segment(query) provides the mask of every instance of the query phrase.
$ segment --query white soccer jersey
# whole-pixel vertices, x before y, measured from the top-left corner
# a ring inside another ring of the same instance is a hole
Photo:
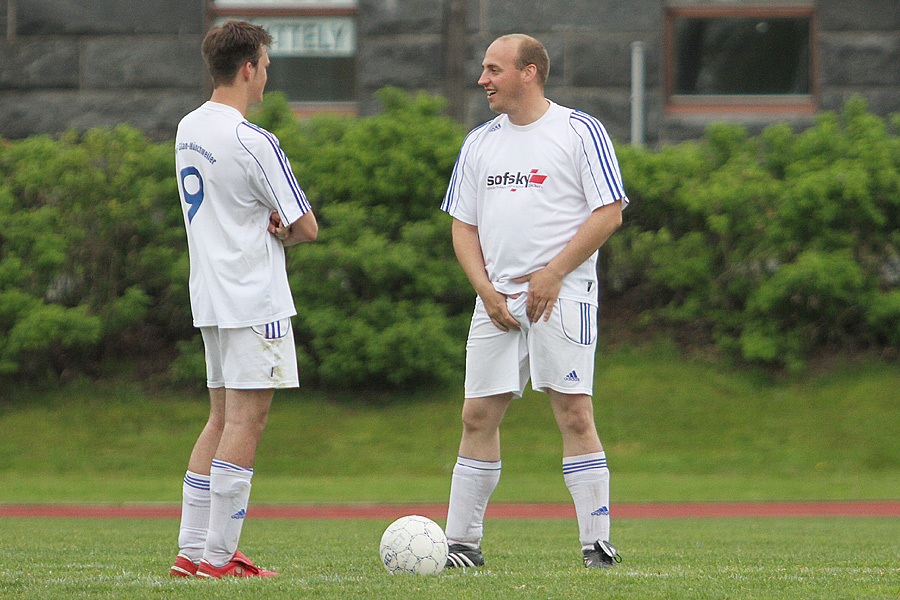
[[[473,130],[464,141],[441,208],[460,221],[477,226],[487,273],[496,290],[506,295],[527,292],[528,284],[511,281],[545,267],[572,239],[577,231],[595,209],[622,199],[624,209],[627,201],[613,147],[602,125],[590,115],[551,103],[548,110],[538,121],[526,126],[515,126],[504,114]],[[597,300],[596,252],[564,279],[559,297],[596,304]]]
[[[220,103],[207,102],[181,120],[176,135],[176,171],[189,246],[191,307],[196,327],[240,328],[273,322],[296,314],[287,276],[283,244],[267,231],[271,212],[277,211],[285,225],[292,223],[309,211],[310,207],[275,136],[245,120],[238,110]]]

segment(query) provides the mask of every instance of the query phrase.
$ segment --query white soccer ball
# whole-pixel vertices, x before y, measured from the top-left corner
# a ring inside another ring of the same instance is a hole
[[[437,523],[423,516],[413,515],[399,518],[388,526],[382,537],[380,545],[380,556],[385,567],[391,574],[400,573],[408,573],[422,575],[436,574],[442,572],[448,557],[448,542],[442,529]]]

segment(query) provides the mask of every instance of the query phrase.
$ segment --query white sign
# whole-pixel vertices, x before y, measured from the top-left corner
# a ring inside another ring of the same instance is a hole
[[[357,4],[356,0],[214,0],[214,5],[218,8],[236,8],[240,9],[255,8],[307,8],[311,7],[316,8],[356,8]]]
[[[320,18],[295,18],[273,19],[268,23],[258,23],[269,31],[274,39],[270,49],[270,56],[354,56],[356,49],[356,38],[355,23],[352,17],[322,17]]]
[[[355,55],[356,47],[356,31],[354,19],[350,17],[255,17],[245,19],[254,24],[264,27],[274,39],[268,51],[270,57],[351,57]],[[229,19],[222,19],[216,25],[223,23]]]

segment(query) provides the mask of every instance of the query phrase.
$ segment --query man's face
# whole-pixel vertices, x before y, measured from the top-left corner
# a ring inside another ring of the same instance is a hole
[[[515,68],[515,63],[518,51],[518,42],[511,40],[497,40],[488,47],[482,64],[483,70],[477,84],[486,90],[490,108],[499,113],[509,113],[515,111],[520,104],[524,89],[523,72]]]
[[[267,51],[264,47],[261,52],[255,69],[253,70],[254,74],[250,82],[251,96],[251,103],[261,103],[267,79],[267,69],[270,63]]]

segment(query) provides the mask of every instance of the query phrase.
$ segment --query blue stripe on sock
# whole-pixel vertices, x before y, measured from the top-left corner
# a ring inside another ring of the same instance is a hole
[[[579,467],[583,465],[590,465],[598,463],[605,463],[607,459],[603,458],[593,458],[588,460],[582,460],[571,462],[563,463],[563,468],[570,467]]]
[[[593,461],[582,463],[578,463],[566,465],[563,466],[563,471],[575,469],[598,468],[602,468],[607,466],[606,460],[601,460],[599,461]]]
[[[472,459],[460,456],[459,456],[456,465],[476,470],[489,471],[497,471],[501,470],[500,461],[484,461],[476,459]],[[480,463],[477,465],[466,463]],[[465,461],[467,462],[460,462]]]
[[[226,470],[242,472],[253,472],[253,469],[244,467],[216,459],[212,459],[212,467]]]
[[[585,471],[587,470],[607,468],[607,462],[605,458],[600,459],[596,459],[585,461],[581,461],[569,463],[563,465],[563,473],[567,474]]]
[[[184,483],[191,487],[200,490],[208,491],[210,489],[210,485],[209,480],[205,478],[203,479],[193,477],[189,475],[185,475]]]

